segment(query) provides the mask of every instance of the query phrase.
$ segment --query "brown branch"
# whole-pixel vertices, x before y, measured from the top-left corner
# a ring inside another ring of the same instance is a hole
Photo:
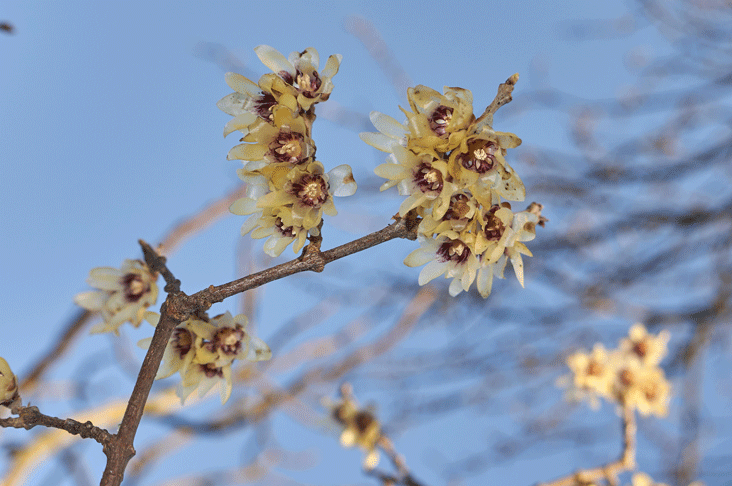
[[[229,297],[291,275],[305,271],[322,272],[326,264],[396,238],[416,239],[417,219],[406,218],[398,220],[385,228],[353,241],[324,252],[320,252],[311,245],[306,246],[302,256],[296,259],[231,282],[218,286],[211,286],[190,296],[193,305],[207,309],[214,303],[220,302]]]
[[[37,425],[64,430],[73,435],[78,435],[83,438],[92,438],[107,448],[114,436],[104,429],[95,426],[89,421],[82,423],[69,418],[63,419],[46,415],[40,412],[38,408],[34,406],[20,407],[13,409],[13,412],[19,416],[4,419],[0,419],[0,427],[31,429]]]
[[[576,486],[595,483],[601,480],[605,480],[610,484],[617,484],[617,476],[621,473],[635,468],[636,434],[637,428],[635,420],[634,410],[631,407],[623,406],[622,426],[623,428],[623,450],[619,459],[608,464],[584,470],[580,470],[573,474],[547,483],[542,483],[542,486]]]
[[[519,77],[518,73],[515,73],[506,80],[506,82],[499,85],[498,92],[495,98],[485,110],[484,113],[475,121],[479,122],[484,119],[487,119],[487,124],[492,127],[493,123],[493,116],[500,107],[512,101],[512,92]]]
[[[165,291],[169,293],[161,308],[161,315],[143,363],[118,432],[104,448],[108,460],[101,481],[101,486],[120,486],[126,466],[135,453],[133,444],[135,435],[143,414],[144,407],[154,381],[167,344],[175,327],[195,313],[207,310],[213,303],[222,301],[226,298],[293,274],[308,270],[321,272],[326,264],[354,253],[364,250],[395,238],[415,239],[419,219],[408,216],[379,231],[325,252],[318,250],[318,240],[305,248],[302,256],[294,260],[217,287],[213,286],[189,296],[180,291],[180,283],[165,265],[166,260],[144,241],[140,240],[147,265],[154,271],[160,273],[166,281]]]

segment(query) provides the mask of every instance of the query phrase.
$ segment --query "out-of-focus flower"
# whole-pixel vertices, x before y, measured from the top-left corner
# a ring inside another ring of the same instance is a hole
[[[572,372],[571,381],[563,380],[568,389],[568,398],[589,398],[594,409],[599,405],[598,397],[602,397],[619,405],[640,412],[643,416],[652,415],[662,417],[667,415],[670,398],[671,387],[662,370],[654,359],[646,359],[648,354],[636,352],[634,343],[650,341],[659,347],[655,355],[664,356],[668,337],[665,332],[656,336],[647,334],[645,330],[640,324],[636,324],[629,332],[629,338],[621,340],[619,348],[608,351],[599,343],[594,346],[592,353],[576,352],[568,358],[567,363]]]
[[[345,447],[352,447],[357,446],[366,452],[363,463],[365,469],[370,470],[377,466],[379,461],[378,443],[382,436],[380,424],[371,410],[359,408],[357,403],[350,393],[350,387],[346,386],[347,393],[343,394],[341,399],[335,403],[324,399],[325,404],[330,408],[331,417],[342,429],[339,442]]]
[[[19,396],[18,391],[17,380],[8,363],[4,358],[0,357],[0,406],[4,406],[12,408],[13,405],[19,401]]]
[[[246,330],[249,321],[244,314],[233,317],[230,313],[226,312],[207,321],[193,318],[183,322],[176,327],[166,347],[161,366],[155,379],[165,378],[177,372],[182,376],[177,392],[182,402],[196,389],[202,398],[214,385],[221,384],[220,389],[222,404],[228,400],[233,389],[231,365],[237,359],[255,362],[272,358],[270,348],[260,339],[252,336]],[[143,348],[149,347],[152,337],[140,341],[138,345]]]
[[[591,353],[577,352],[567,357],[567,365],[573,373],[572,384],[567,397],[573,400],[584,398],[588,399],[593,409],[599,408],[599,397],[610,397],[615,373],[615,361],[602,345],[598,343],[594,347]]]
[[[650,365],[658,365],[665,355],[667,350],[667,346],[670,336],[668,331],[663,331],[656,336],[648,333],[645,327],[640,323],[636,323],[631,327],[628,337],[623,339],[620,344],[620,349],[629,354],[634,354],[640,359],[643,364]]]
[[[99,311],[102,316],[103,322],[93,327],[91,333],[113,332],[119,335],[119,327],[127,321],[138,327],[142,321],[147,308],[157,302],[158,290],[156,283],[157,273],[151,271],[143,261],[129,259],[124,261],[121,269],[110,267],[99,267],[91,270],[87,283],[98,290],[83,292],[78,294],[73,298],[76,304],[90,311]]]
[[[671,385],[665,377],[663,370],[657,366],[645,365],[640,361],[631,356],[617,369],[613,392],[617,400],[621,405],[637,409],[642,416],[654,415],[664,418],[668,413],[668,406],[670,399]]]
[[[643,472],[635,472],[632,477],[632,486],[668,486],[667,484],[655,482],[649,475]]]

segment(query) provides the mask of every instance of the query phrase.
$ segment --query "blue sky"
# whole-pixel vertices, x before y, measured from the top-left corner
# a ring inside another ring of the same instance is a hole
[[[548,84],[586,99],[616,97],[632,79],[623,66],[626,51],[639,46],[657,53],[665,47],[650,27],[624,38],[575,43],[564,39],[568,23],[619,17],[628,13],[626,2],[571,2],[278,2],[274,12],[263,2],[33,2],[2,2],[0,18],[16,25],[15,35],[0,35],[0,169],[2,218],[0,228],[0,286],[6,309],[0,352],[19,374],[28,369],[39,354],[55,340],[58,327],[73,313],[72,295],[83,290],[90,267],[119,265],[123,259],[139,256],[138,237],[155,244],[177,221],[237,186],[236,163],[225,159],[237,139],[221,137],[227,117],[214,103],[230,92],[221,67],[199,56],[201,42],[219,44],[237,55],[252,76],[266,72],[251,49],[266,43],[285,53],[313,46],[321,53],[321,66],[332,52],[344,55],[331,101],[363,115],[374,109],[399,118],[398,106],[403,100],[356,37],[347,31],[348,19],[355,15],[371,20],[414,83],[440,89],[445,85],[472,89],[477,113],[492,100],[498,85],[516,71],[522,75],[513,97],[519,102],[522,91]],[[188,292],[236,278],[235,255],[242,218],[230,215],[193,240],[169,259],[172,269]],[[362,188],[377,187],[373,169],[383,158],[359,140],[357,132],[320,119],[313,129],[320,159],[328,168],[348,162]],[[339,217],[325,223],[335,226],[327,248],[384,226],[399,204],[392,196],[377,204],[371,196],[343,204]],[[528,146],[561,147],[566,144],[566,114],[533,111],[530,118],[517,111],[506,120],[498,111],[495,129],[516,132]],[[405,242],[395,242],[383,265],[399,264],[410,248]],[[263,321],[283,319],[301,309],[266,310]],[[364,482],[356,467],[334,481]],[[84,346],[109,346],[108,339],[97,336],[85,338]],[[236,310],[235,301],[217,307],[217,311]],[[267,328],[260,324],[260,333],[266,340]],[[519,483],[548,478],[528,477]]]

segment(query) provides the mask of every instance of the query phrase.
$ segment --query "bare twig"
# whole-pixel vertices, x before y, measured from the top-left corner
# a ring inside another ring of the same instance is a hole
[[[623,428],[623,450],[619,459],[608,464],[589,469],[581,470],[573,474],[550,482],[544,483],[540,486],[576,486],[586,484],[594,483],[601,480],[607,480],[609,484],[617,484],[617,476],[621,473],[635,468],[635,461],[636,441],[635,437],[637,429],[633,407],[623,406],[622,426]]]
[[[0,419],[0,427],[19,428],[23,428],[29,430],[38,425],[64,430],[73,435],[78,435],[83,438],[92,438],[101,444],[106,447],[112,439],[113,435],[106,430],[95,426],[89,421],[82,423],[70,418],[64,419],[46,415],[40,412],[38,408],[34,406],[22,406],[12,410],[19,416],[5,419]]]

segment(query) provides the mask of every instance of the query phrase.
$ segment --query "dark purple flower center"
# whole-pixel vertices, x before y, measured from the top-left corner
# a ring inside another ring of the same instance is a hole
[[[466,169],[470,170],[479,174],[483,174],[492,169],[495,163],[495,151],[497,147],[494,142],[477,139],[469,143],[467,153],[458,154],[458,162]]]
[[[429,118],[430,129],[436,134],[441,137],[446,136],[448,125],[452,117],[453,110],[454,109],[440,104],[432,113]]]

